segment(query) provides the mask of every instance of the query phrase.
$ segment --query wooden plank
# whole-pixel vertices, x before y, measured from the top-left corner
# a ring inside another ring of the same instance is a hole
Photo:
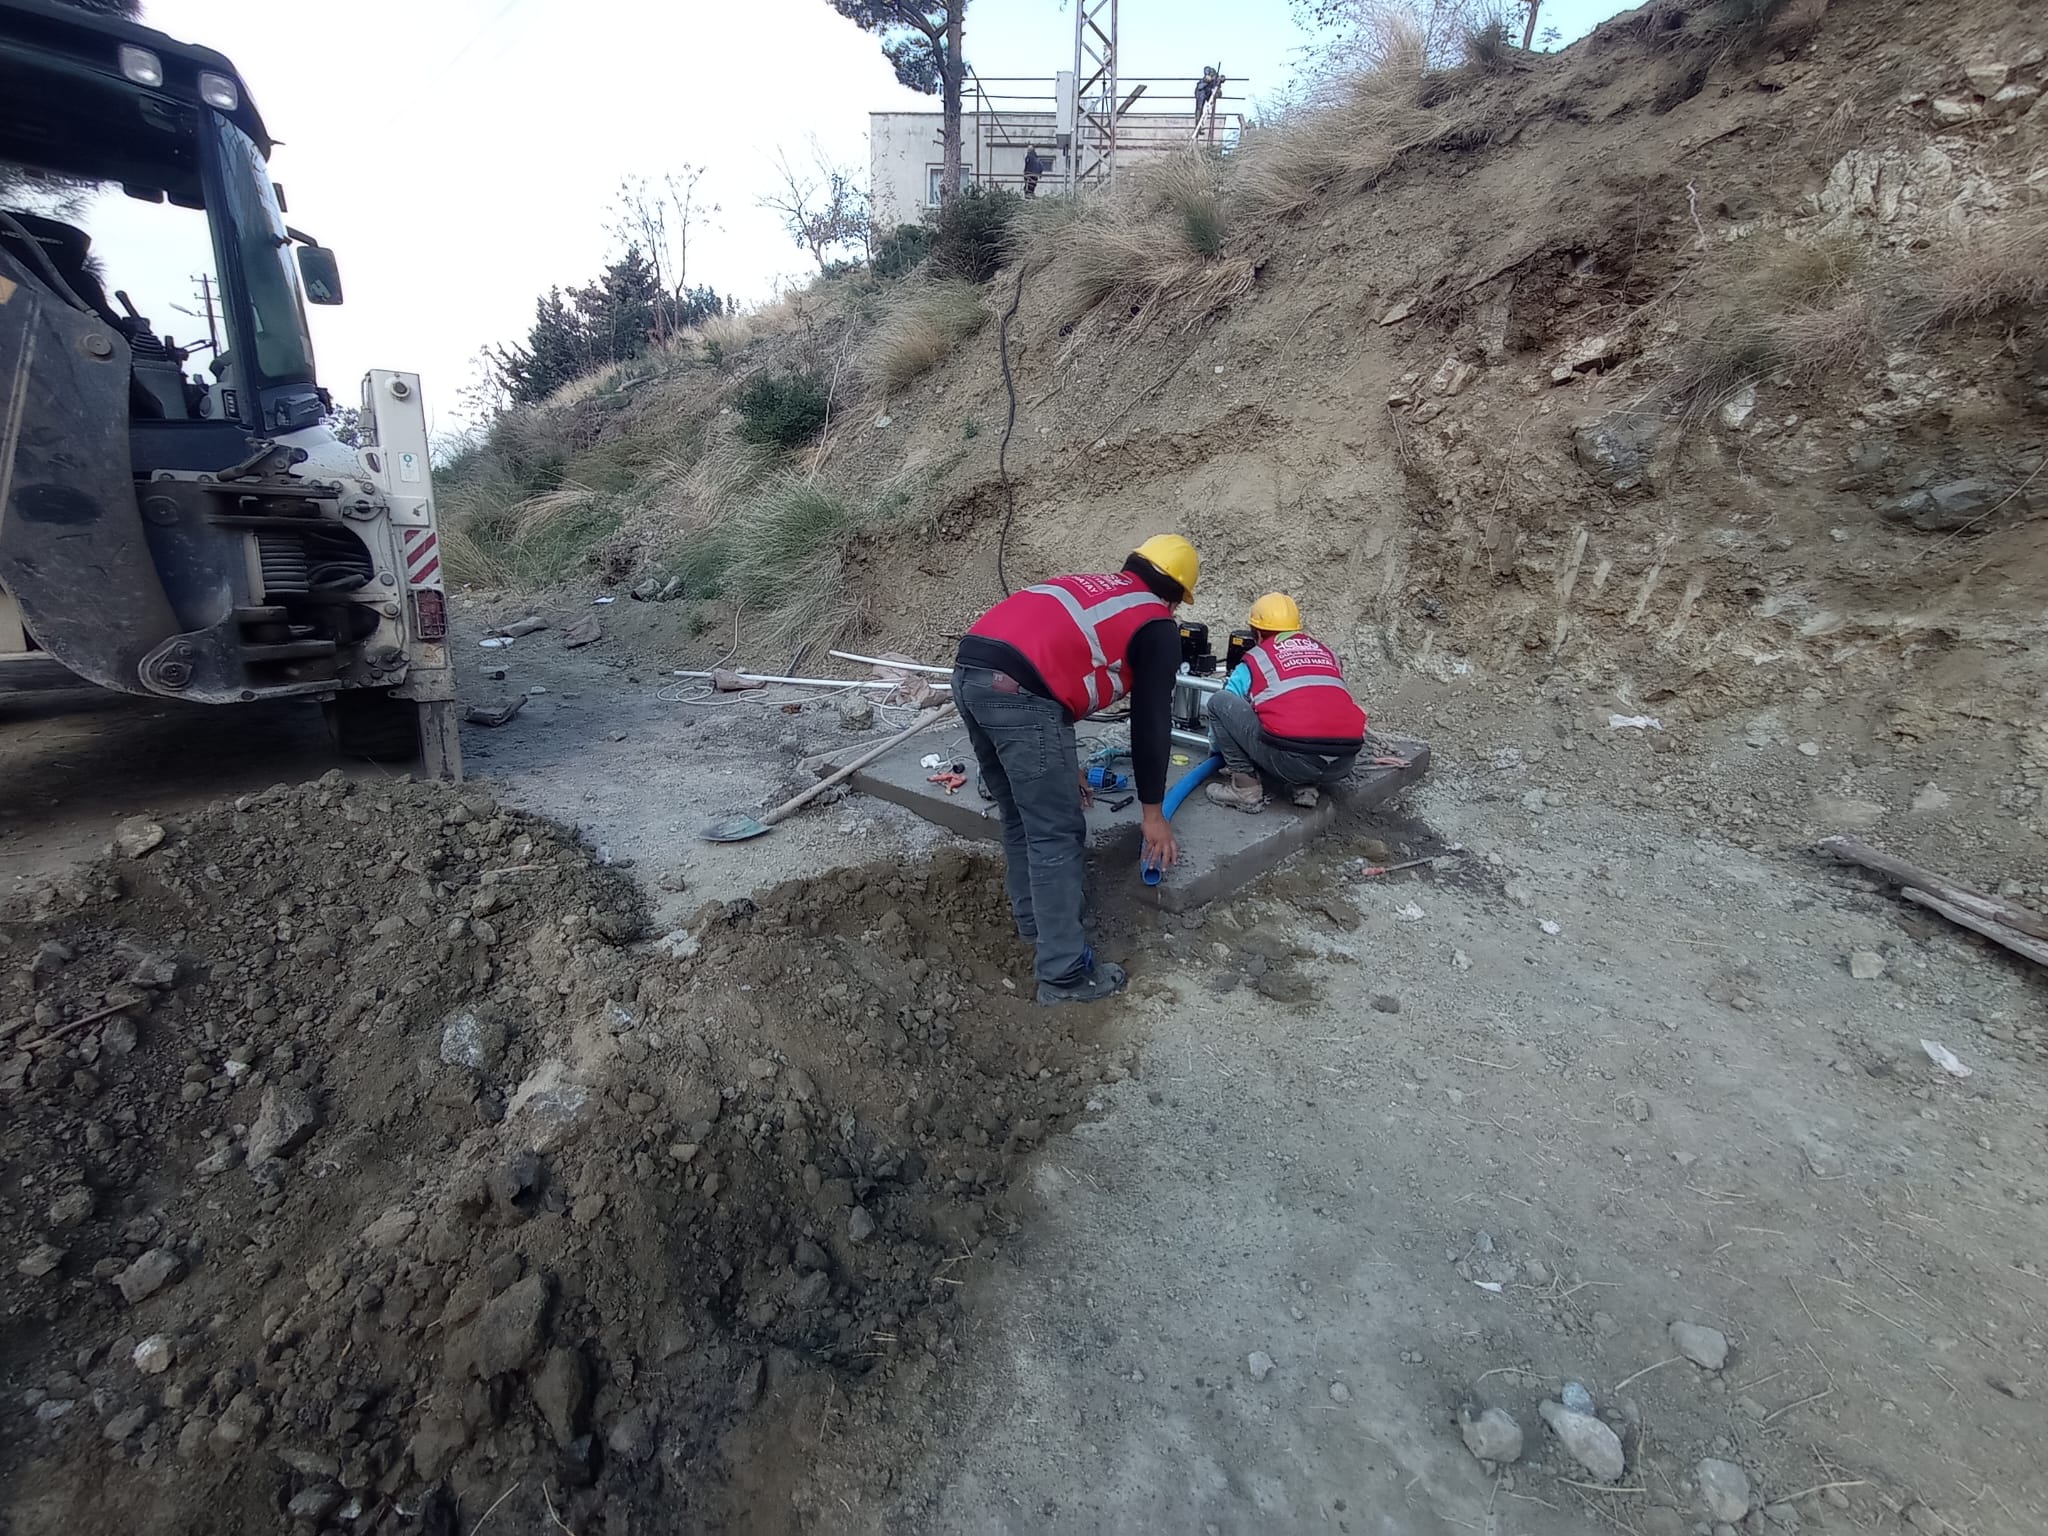
[[[2048,942],[2048,919],[2025,907],[1950,880],[1938,874],[1878,850],[1851,836],[1831,836],[1818,842],[1816,850],[1881,874],[1900,886],[1914,888],[1985,921]]]
[[[1916,888],[1904,888],[1901,893],[1904,899],[1929,908],[1952,922],[1978,933],[2007,949],[2048,967],[2048,943],[2022,936],[2003,924],[1985,919]]]

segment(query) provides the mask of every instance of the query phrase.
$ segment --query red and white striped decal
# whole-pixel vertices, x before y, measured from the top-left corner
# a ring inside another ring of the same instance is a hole
[[[405,528],[401,530],[409,587],[439,586],[438,575],[440,567],[437,532],[430,528]]]

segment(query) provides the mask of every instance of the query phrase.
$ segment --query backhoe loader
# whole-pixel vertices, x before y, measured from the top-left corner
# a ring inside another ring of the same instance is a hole
[[[246,84],[227,58],[128,21],[38,0],[0,0],[0,691],[30,676],[218,707],[295,697],[327,706],[343,752],[386,760],[420,757],[432,776],[460,777],[446,611],[421,383],[411,372],[373,370],[361,384],[359,441],[343,442],[330,427],[336,405],[316,379],[305,305],[342,302],[335,254],[290,224],[269,164],[273,146]],[[179,344],[140,313],[93,246],[84,210],[94,204],[204,227],[209,335]]]

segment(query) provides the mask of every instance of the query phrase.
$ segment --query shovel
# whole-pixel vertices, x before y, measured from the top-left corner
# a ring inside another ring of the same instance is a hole
[[[735,816],[707,825],[698,833],[702,839],[715,842],[734,842],[747,840],[765,833],[819,795],[885,754],[918,732],[952,713],[952,706],[947,704],[923,716],[907,728],[859,756],[816,784],[759,816]]]

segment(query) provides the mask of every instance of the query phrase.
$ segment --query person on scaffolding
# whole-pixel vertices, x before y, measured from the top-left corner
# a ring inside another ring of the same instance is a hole
[[[1199,128],[1206,110],[1211,102],[1220,92],[1223,82],[1218,69],[1213,66],[1205,66],[1201,76],[1196,83],[1194,91],[1195,116]]]
[[[1036,189],[1041,177],[1051,168],[1050,162],[1040,155],[1037,145],[1033,145],[1028,148],[1023,164],[1024,180],[1024,196],[1035,197]]]
[[[1207,797],[1216,804],[1252,814],[1264,809],[1267,785],[1290,795],[1295,806],[1315,807],[1321,791],[1349,774],[1363,748],[1368,720],[1350,692],[1335,654],[1303,630],[1299,607],[1289,595],[1275,591],[1258,599],[1248,618],[1257,639],[1209,703],[1211,741],[1229,776],[1207,786]]]
[[[1162,808],[1171,746],[1172,702],[1181,655],[1176,607],[1193,599],[1200,563],[1196,548],[1180,535],[1158,535],[1140,544],[1115,575],[1059,575],[1018,591],[983,614],[962,638],[952,676],[952,697],[977,759],[985,790],[999,807],[1006,864],[1006,889],[1020,938],[1035,945],[1036,998],[1041,1005],[1095,1001],[1120,991],[1128,978],[1122,967],[1095,959],[1083,926],[1087,785],[1077,758],[1074,724],[1129,697],[1133,779],[1142,810],[1143,858],[1165,870],[1178,862],[1178,847]]]

